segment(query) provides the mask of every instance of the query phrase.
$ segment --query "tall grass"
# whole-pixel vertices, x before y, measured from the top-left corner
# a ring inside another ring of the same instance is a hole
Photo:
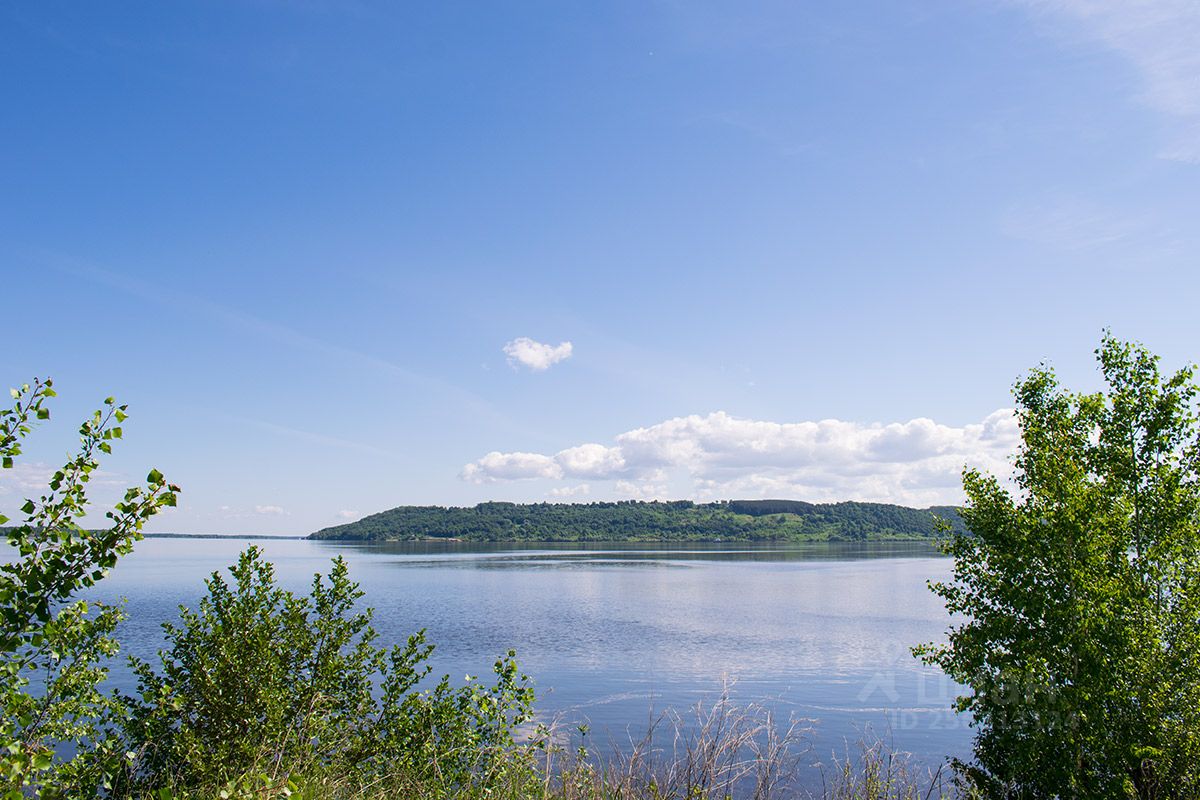
[[[626,749],[615,749],[606,756],[594,754],[581,747],[568,753],[562,746],[551,750],[543,767],[543,790],[536,800],[720,800],[735,798],[755,800],[946,800],[963,796],[944,766],[933,769],[919,765],[910,754],[896,750],[891,742],[867,732],[853,745],[846,744],[843,756],[833,757],[827,766],[813,761],[813,724],[793,718],[781,722],[765,704],[733,704],[727,689],[711,704],[699,703],[683,715],[670,711],[651,723],[646,733]]]
[[[552,747],[543,766],[544,798],[556,800],[631,800],[648,797],[663,800],[738,797],[759,800],[783,796],[782,791],[795,786],[801,762],[810,751],[810,726],[793,718],[781,723],[770,708],[758,704],[734,705],[727,690],[713,704],[698,703],[685,714],[669,711],[656,719],[641,738],[626,749],[615,749],[606,757],[591,753],[583,746],[572,752]]]
[[[714,702],[697,704],[683,713],[669,711],[654,719],[640,737],[622,748],[611,744],[604,753],[589,747],[587,726],[571,728],[560,721],[539,729],[528,744],[519,746],[502,759],[479,757],[482,771],[470,787],[446,787],[428,773],[419,778],[399,772],[363,781],[349,775],[321,774],[298,776],[282,781],[259,776],[199,792],[185,793],[158,792],[145,800],[196,800],[217,797],[242,800],[438,800],[677,800],[933,800],[964,797],[945,768],[927,769],[886,741],[868,733],[825,765],[813,761],[812,725],[803,719],[780,720],[765,704],[735,704],[726,690]]]
[[[936,798],[952,798],[964,796],[943,763],[935,770],[917,765],[909,754],[895,750],[891,743],[868,734],[858,741],[853,754],[848,746],[843,757],[833,757],[831,767],[821,769],[822,787],[820,796],[824,800],[932,800]]]

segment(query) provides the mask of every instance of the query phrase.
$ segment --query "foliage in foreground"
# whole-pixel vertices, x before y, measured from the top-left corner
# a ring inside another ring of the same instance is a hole
[[[973,763],[959,765],[970,784],[991,797],[1052,798],[1192,798],[1200,796],[1200,433],[1196,413],[1197,390],[1191,367],[1164,377],[1155,357],[1144,349],[1106,336],[1096,354],[1108,389],[1087,395],[1061,389],[1051,369],[1037,369],[1015,387],[1022,441],[1016,460],[1015,491],[991,476],[968,471],[963,482],[970,502],[962,513],[971,534],[954,536],[947,547],[955,559],[954,580],[932,587],[964,621],[951,630],[947,646],[917,648],[918,653],[972,690],[957,706],[973,714],[977,731]]]
[[[23,504],[24,522],[4,532],[17,557],[0,566],[0,789],[5,797],[19,798],[27,791],[40,791],[43,796],[90,796],[103,789],[122,750],[112,726],[121,708],[98,688],[108,673],[103,663],[118,650],[113,632],[122,615],[119,607],[78,600],[78,592],[95,584],[135,543],[145,522],[163,507],[175,505],[178,488],[167,483],[159,471],[151,470],[144,486],[131,488],[107,515],[109,528],[85,532],[76,522],[86,512],[88,483],[97,469],[99,453],[110,453],[113,441],[121,438],[126,409],[111,398],[78,428],[81,442],[78,452],[50,477],[47,493]],[[47,400],[55,396],[51,380],[37,381],[12,391],[14,407],[0,411],[0,457],[3,469],[16,469],[24,439],[36,421],[50,418]],[[9,520],[0,514],[0,526]]]

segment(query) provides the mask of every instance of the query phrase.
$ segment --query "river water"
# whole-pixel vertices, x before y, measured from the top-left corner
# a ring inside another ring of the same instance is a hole
[[[951,562],[921,543],[747,545],[739,543],[683,544],[472,545],[461,543],[368,544],[285,540],[195,539],[146,539],[98,586],[101,597],[126,596],[129,617],[120,630],[123,651],[148,657],[162,645],[160,625],[201,595],[205,576],[232,563],[248,543],[262,547],[286,587],[305,591],[315,571],[327,571],[330,558],[343,554],[375,611],[381,644],[399,642],[421,627],[435,645],[434,674],[448,673],[457,683],[466,673],[488,677],[495,657],[513,647],[523,670],[535,678],[542,718],[558,718],[568,727],[587,722],[594,741],[624,742],[639,738],[656,714],[712,701],[729,685],[735,702],[769,704],[780,718],[794,716],[811,722],[812,758],[828,763],[830,754],[852,751],[860,738],[880,737],[928,765],[969,751],[970,728],[948,708],[959,688],[909,655],[910,645],[942,639],[950,618],[925,582],[949,577]],[[133,690],[128,670],[117,664],[111,678],[122,689]]]

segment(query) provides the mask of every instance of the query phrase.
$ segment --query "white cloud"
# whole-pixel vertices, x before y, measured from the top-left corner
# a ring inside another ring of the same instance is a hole
[[[476,482],[512,480],[520,478],[613,480],[616,493],[633,497],[665,497],[668,485],[685,486],[680,495],[700,498],[774,496],[812,500],[873,500],[919,505],[958,501],[961,497],[960,474],[964,465],[977,466],[1004,476],[1009,472],[1008,456],[1016,447],[1020,434],[1011,409],[1000,409],[978,423],[955,427],[924,418],[888,424],[865,424],[834,419],[785,423],[737,418],[723,412],[679,417],[617,435],[612,446],[589,443],[559,451],[556,455],[493,452],[466,466],[463,477]]]
[[[573,486],[556,487],[550,491],[550,495],[556,497],[570,497],[590,494],[590,484],[581,484]]]
[[[543,371],[555,364],[568,358],[572,355],[573,346],[570,341],[563,342],[555,346],[539,342],[526,337],[520,337],[505,344],[503,350],[508,358],[508,362],[514,367],[523,366],[535,371]]]
[[[231,520],[239,520],[250,519],[256,516],[290,516],[289,512],[282,506],[267,504],[254,505],[251,509],[224,504],[217,507],[217,511],[222,519]]]
[[[621,480],[615,483],[614,490],[617,494],[625,498],[643,500],[667,500],[667,486],[663,484],[658,484],[651,482],[637,482]]]
[[[359,511],[344,509],[338,511],[336,516],[341,519],[348,520],[356,519],[359,515]]]
[[[40,461],[18,461],[11,467],[6,469],[0,468],[0,513],[10,519],[9,524],[19,524],[28,517],[21,509],[24,499],[37,499],[49,492],[49,482],[59,468]],[[92,528],[104,524],[104,513],[112,508],[123,496],[125,488],[138,482],[121,473],[98,469],[89,474],[90,479],[86,486],[90,510],[82,523]]]
[[[553,458],[565,474],[581,478],[605,478],[621,474],[625,471],[626,465],[620,447],[607,447],[593,442],[561,451]]]
[[[513,480],[533,478],[562,478],[562,470],[551,457],[539,454],[519,452],[503,453],[494,450],[477,461],[465,466],[460,476],[466,480],[478,483],[497,480]]]
[[[1144,88],[1142,99],[1146,104],[1180,123],[1175,140],[1162,154],[1165,158],[1200,163],[1200,8],[1200,4],[1192,0],[1143,0],[1139,2],[1124,0],[1021,0],[1024,5],[1057,18],[1069,20],[1076,28],[1124,57],[1139,72]]]
[[[0,469],[0,495],[10,494],[15,491],[24,495],[43,495],[48,489],[48,483],[58,468],[44,462],[18,462],[8,469]],[[130,481],[126,475],[101,469],[91,472],[88,487],[90,494],[105,494],[107,490],[119,487],[123,488],[138,481]],[[99,500],[93,496],[94,502]]]

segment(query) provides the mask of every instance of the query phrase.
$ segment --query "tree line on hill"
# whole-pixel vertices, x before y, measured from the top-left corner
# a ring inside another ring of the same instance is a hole
[[[491,542],[526,541],[649,541],[661,540],[818,541],[856,541],[935,538],[939,535],[938,518],[945,519],[953,531],[962,529],[957,509],[947,506],[918,509],[889,504],[852,502],[821,504],[787,500],[740,500],[699,503],[691,501],[625,501],[614,502],[521,504],[506,502],[485,502],[472,507],[402,506],[313,533],[310,538],[331,540],[390,541],[445,539]]]

